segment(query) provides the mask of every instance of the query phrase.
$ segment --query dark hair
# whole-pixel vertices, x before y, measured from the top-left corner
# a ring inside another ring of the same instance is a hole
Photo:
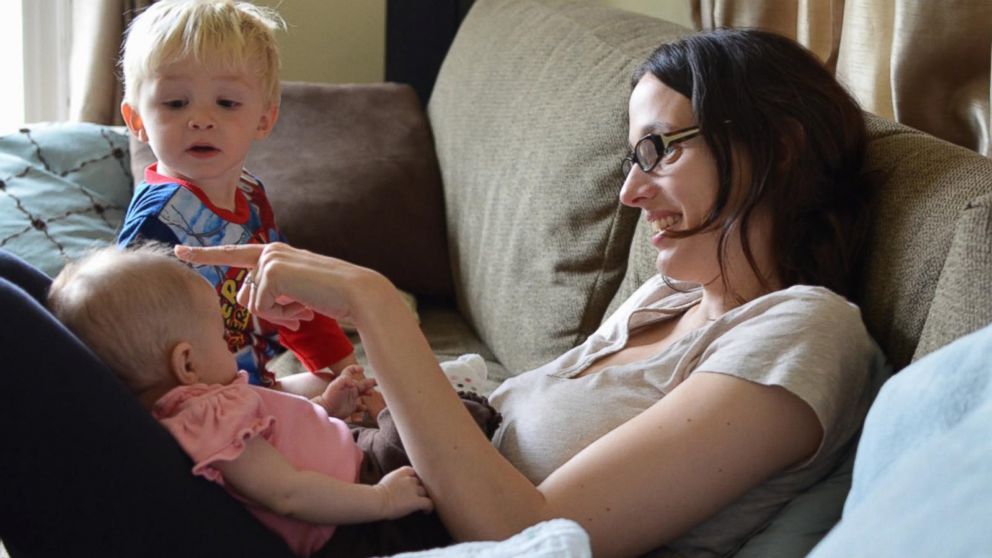
[[[748,229],[755,207],[765,204],[772,222],[772,248],[779,279],[787,286],[798,284],[822,285],[848,297],[853,293],[853,272],[859,261],[867,230],[868,186],[861,173],[866,143],[864,115],[857,103],[813,54],[793,40],[768,32],[749,29],[720,29],[691,35],[659,47],[633,72],[634,87],[647,72],[691,100],[696,122],[717,163],[719,176],[718,194],[711,212],[700,226],[672,236],[684,237],[715,227],[721,228],[718,260],[727,287],[725,256],[731,232],[737,225],[746,259],[766,289],[768,284],[758,271],[748,239]],[[746,160],[751,172],[742,192],[732,192],[732,173]]]

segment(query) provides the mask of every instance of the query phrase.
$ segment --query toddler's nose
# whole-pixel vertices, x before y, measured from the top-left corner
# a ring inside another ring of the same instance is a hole
[[[193,130],[205,130],[214,128],[214,121],[208,115],[198,114],[199,115],[194,115],[189,119],[188,124],[189,128]]]

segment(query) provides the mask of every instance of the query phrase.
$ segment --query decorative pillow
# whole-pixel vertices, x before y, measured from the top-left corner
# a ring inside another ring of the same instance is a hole
[[[113,241],[131,196],[132,182],[128,154],[128,139],[123,129],[84,123],[57,123],[53,124],[33,124],[16,132],[0,137],[0,247],[14,253],[51,276],[57,274],[67,260],[78,257],[91,248],[105,245]]]
[[[244,167],[262,180],[282,232],[293,245],[376,269],[399,286],[417,295],[445,296],[451,293],[451,278],[447,256],[442,190],[429,123],[413,89],[401,84],[339,85],[284,82],[279,120],[271,136],[253,147]],[[144,167],[155,159],[147,145],[131,139],[132,167],[136,180],[142,179]]]

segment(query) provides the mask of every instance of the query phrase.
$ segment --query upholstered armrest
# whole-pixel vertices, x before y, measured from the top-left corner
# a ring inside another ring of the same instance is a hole
[[[442,188],[429,124],[413,89],[401,84],[339,85],[285,82],[279,119],[271,136],[255,144],[244,167],[260,178],[265,186],[281,230],[294,245],[376,269],[391,279],[397,286],[419,295],[450,295],[451,281],[447,255]],[[131,139],[132,169],[139,181],[145,166],[153,160],[149,147]]]

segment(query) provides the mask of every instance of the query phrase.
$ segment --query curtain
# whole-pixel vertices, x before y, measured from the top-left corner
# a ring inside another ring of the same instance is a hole
[[[833,71],[836,66],[844,9],[844,0],[745,0],[736,2],[732,0],[694,0],[692,8],[693,19],[697,29],[711,29],[721,27],[757,27],[795,39],[812,51]]]
[[[709,29],[722,26],[763,28],[795,39],[817,54],[850,90],[866,110],[992,157],[991,112],[992,94],[992,0],[792,0],[691,0],[694,21],[698,29]]]
[[[141,9],[151,4],[155,0],[74,0],[72,18],[72,40],[70,82],[70,120],[122,125],[119,107],[122,96],[122,85],[119,80],[117,66],[123,34],[134,15]]]
[[[867,110],[992,157],[992,138],[990,134],[990,73],[992,69],[992,0],[898,0],[894,2],[879,2],[875,0],[848,0],[840,49],[837,73]]]

